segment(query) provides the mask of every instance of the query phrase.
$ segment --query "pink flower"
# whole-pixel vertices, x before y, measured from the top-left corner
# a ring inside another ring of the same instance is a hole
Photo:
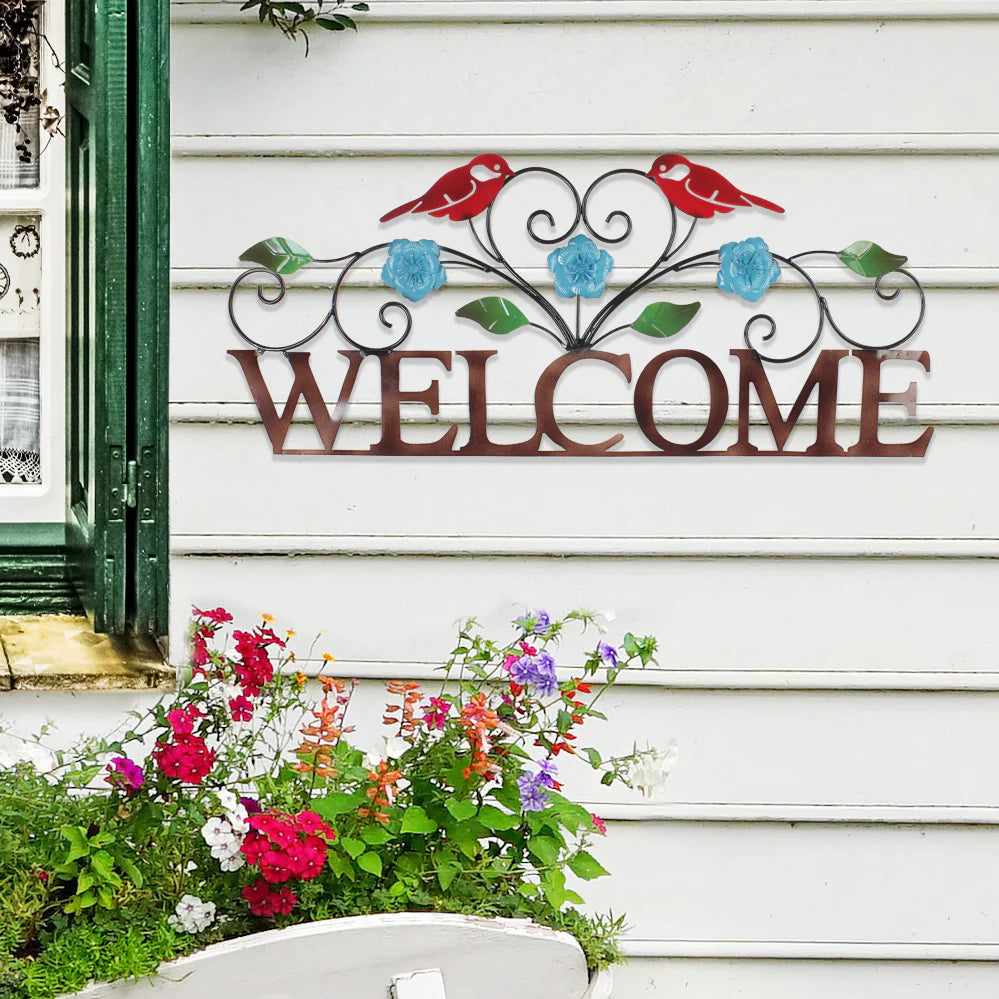
[[[429,729],[442,729],[445,727],[446,719],[452,704],[446,699],[442,698],[433,697],[429,699],[429,709],[424,712],[423,720]]]
[[[107,767],[108,775],[103,779],[113,787],[124,790],[128,795],[141,788],[144,782],[144,775],[142,769],[132,761],[123,757],[114,757]]]
[[[591,813],[591,820],[595,829],[600,835],[607,835],[607,828],[604,820],[595,814]]]

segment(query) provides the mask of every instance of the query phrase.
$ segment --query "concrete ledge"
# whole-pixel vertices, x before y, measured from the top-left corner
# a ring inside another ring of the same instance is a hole
[[[4,656],[0,663],[0,690],[174,689],[175,671],[164,662],[155,643],[130,636],[111,636],[94,633],[86,616],[26,615],[0,618],[0,648]]]

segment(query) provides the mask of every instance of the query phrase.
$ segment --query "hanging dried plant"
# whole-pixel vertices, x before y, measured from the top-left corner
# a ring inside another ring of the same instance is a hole
[[[22,119],[38,107],[40,123],[49,137],[61,133],[62,114],[48,102],[47,91],[41,90],[40,62],[43,53],[48,53],[55,67],[61,69],[61,63],[40,26],[44,0],[0,0],[0,113],[8,124],[15,127],[18,134],[15,148],[21,161],[30,162],[33,156],[31,133],[23,127]]]

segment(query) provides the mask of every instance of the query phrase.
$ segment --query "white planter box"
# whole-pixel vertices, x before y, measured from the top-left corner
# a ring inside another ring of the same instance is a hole
[[[357,999],[599,999],[610,999],[611,973],[602,971],[589,981],[582,952],[574,938],[524,920],[488,919],[449,914],[396,913],[328,920],[268,931],[214,945],[196,954],[161,966],[159,976],[145,980],[95,984],[74,995],[80,999],[221,999],[231,996],[253,996],[257,999],[300,999],[305,996]]]

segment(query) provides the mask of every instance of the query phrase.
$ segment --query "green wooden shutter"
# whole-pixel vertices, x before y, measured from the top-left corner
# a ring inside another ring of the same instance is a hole
[[[68,463],[67,536],[69,571],[83,605],[99,631],[123,632],[126,624],[126,527],[131,489],[129,483],[127,285],[127,158],[128,154],[127,73],[128,39],[127,0],[71,0],[67,4],[67,268]]]
[[[130,614],[135,631],[155,637],[166,635],[168,610],[168,568],[169,548],[167,489],[170,258],[169,233],[170,151],[169,90],[169,0],[139,0],[132,8],[137,11],[132,38],[132,52],[137,64],[134,93],[135,169],[129,172],[133,182],[134,225],[133,236],[135,273],[133,282],[134,370],[132,374],[137,494],[135,516],[134,566],[129,576],[134,607]]]

